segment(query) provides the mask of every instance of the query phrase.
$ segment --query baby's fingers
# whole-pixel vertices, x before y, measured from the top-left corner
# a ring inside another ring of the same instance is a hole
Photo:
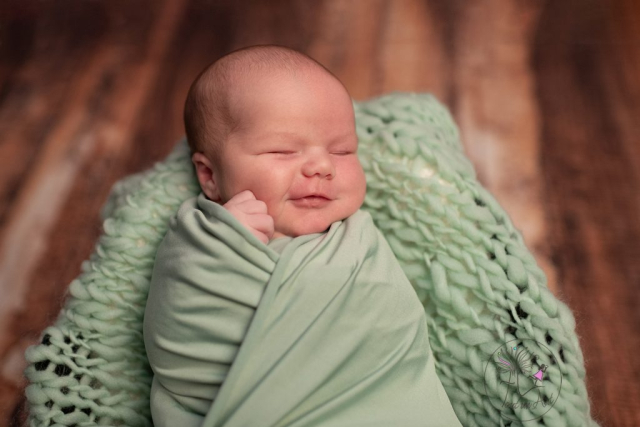
[[[271,238],[274,232],[274,220],[270,215],[266,214],[256,214],[247,216],[247,221],[250,229],[254,229],[263,234],[269,239]]]
[[[252,228],[249,228],[250,232],[255,235],[258,239],[266,245],[269,242],[270,238],[266,235]]]
[[[250,191],[252,190],[245,190],[235,195],[230,199],[229,199],[225,205],[230,204],[230,205],[237,204],[244,202],[248,200],[256,200],[256,199],[255,195]]]
[[[243,212],[247,214],[267,214],[268,210],[266,203],[260,200],[254,199],[252,200],[246,200],[242,202],[237,204],[237,208]]]

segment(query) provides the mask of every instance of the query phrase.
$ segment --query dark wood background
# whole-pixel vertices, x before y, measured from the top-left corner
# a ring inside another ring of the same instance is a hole
[[[183,132],[182,109],[188,86],[202,67],[231,50],[253,44],[279,43],[309,54],[327,66],[344,82],[354,99],[362,100],[392,91],[430,91],[449,107],[460,127],[466,151],[476,167],[480,180],[506,209],[549,278],[550,288],[574,310],[584,352],[593,416],[604,426],[640,426],[640,291],[640,3],[629,0],[362,0],[282,1],[129,0],[59,1],[3,0],[0,11],[0,426],[18,425],[24,417],[24,351],[54,319],[62,305],[61,296],[91,252],[102,227],[98,212],[115,181],[164,159]]]

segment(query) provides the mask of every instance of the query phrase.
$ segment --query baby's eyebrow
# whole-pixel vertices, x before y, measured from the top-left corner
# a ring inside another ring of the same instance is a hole
[[[271,139],[275,137],[284,137],[294,139],[302,140],[306,140],[306,138],[294,132],[284,131],[274,131],[276,132],[265,133],[260,139],[266,140]],[[344,140],[350,137],[352,135],[349,133],[337,136],[331,142],[333,143]]]
[[[278,132],[271,132],[264,135],[261,139],[270,139],[274,137],[282,137],[297,138],[301,138],[301,136],[295,133],[286,131],[282,131]]]

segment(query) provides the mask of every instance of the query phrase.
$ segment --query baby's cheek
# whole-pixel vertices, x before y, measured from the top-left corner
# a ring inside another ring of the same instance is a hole
[[[278,201],[276,197],[274,197],[273,192],[270,187],[268,183],[258,181],[250,182],[247,186],[253,193],[257,200],[262,201],[267,204],[268,212],[271,214],[277,211],[278,207]]]
[[[349,173],[344,177],[348,178],[343,181],[348,199],[353,204],[361,205],[366,194],[366,178],[362,169],[359,164],[349,170]]]

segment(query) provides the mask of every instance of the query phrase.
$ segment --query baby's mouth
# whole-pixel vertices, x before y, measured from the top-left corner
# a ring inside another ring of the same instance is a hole
[[[307,196],[300,198],[296,199],[292,199],[292,201],[296,206],[303,207],[313,208],[325,206],[327,204],[332,200],[321,196]]]

